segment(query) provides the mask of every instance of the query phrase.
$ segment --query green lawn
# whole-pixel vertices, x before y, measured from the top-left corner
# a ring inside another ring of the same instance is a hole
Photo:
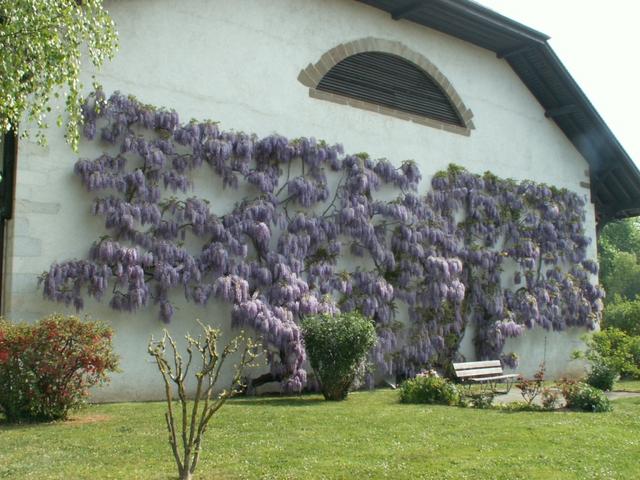
[[[230,401],[221,411],[209,432],[197,479],[269,478],[276,479],[350,479],[373,478],[411,479],[624,479],[637,478],[640,453],[640,398],[616,400],[613,413],[596,414],[565,412],[541,413],[511,413],[440,406],[402,405],[397,402],[397,391],[380,390],[353,394],[343,403],[326,403],[317,396],[294,398],[241,399]],[[44,425],[0,426],[0,478],[23,479],[174,479],[174,470],[163,423],[163,403],[93,405],[81,412],[74,421]]]
[[[616,391],[640,392],[640,380],[624,380],[616,382],[613,390]]]

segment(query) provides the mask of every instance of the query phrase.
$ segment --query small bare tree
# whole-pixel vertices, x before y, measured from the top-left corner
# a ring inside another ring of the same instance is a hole
[[[180,480],[190,480],[197,466],[202,447],[203,438],[210,420],[228,399],[240,391],[243,386],[241,378],[246,367],[253,366],[256,358],[259,354],[257,345],[241,333],[224,346],[220,353],[218,346],[220,330],[204,325],[198,321],[205,333],[196,338],[186,334],[186,360],[181,356],[177,344],[166,329],[161,340],[155,342],[152,336],[147,350],[156,361],[164,382],[167,405],[165,417],[169,435],[169,441],[178,469]],[[233,376],[228,388],[214,393],[223,365],[229,357],[240,351],[239,361],[233,367]],[[186,386],[188,375],[194,356],[201,356],[199,369],[194,374],[196,382],[192,406],[189,405]],[[169,343],[171,360],[166,358],[167,343]],[[174,402],[176,392],[178,399]]]

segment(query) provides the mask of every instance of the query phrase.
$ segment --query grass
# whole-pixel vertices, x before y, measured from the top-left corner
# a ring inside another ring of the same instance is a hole
[[[209,430],[202,459],[196,477],[200,479],[345,479],[349,478],[438,479],[628,479],[637,476],[637,456],[640,449],[640,398],[617,400],[613,413],[595,414],[572,412],[535,413],[515,413],[436,406],[398,404],[396,392],[389,390],[351,394],[347,402],[326,403],[318,396],[232,400],[222,409]],[[43,479],[165,479],[176,478],[163,423],[164,405],[160,403],[91,405],[71,421],[39,425],[0,426],[0,478]]]
[[[613,390],[617,391],[640,392],[640,380],[621,380],[616,383]]]

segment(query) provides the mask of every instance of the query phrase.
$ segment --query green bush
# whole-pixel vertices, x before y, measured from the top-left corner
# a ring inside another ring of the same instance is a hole
[[[305,347],[312,367],[320,383],[321,390],[326,400],[344,400],[347,396],[350,387],[358,370],[364,361],[368,353],[375,344],[377,337],[372,321],[356,312],[349,312],[333,316],[329,315],[319,315],[306,318],[302,323],[302,330]]]
[[[494,399],[495,399],[495,394],[491,391],[485,391],[481,392],[478,392],[470,395],[471,400],[473,408],[483,409],[487,409],[492,408]]]
[[[618,373],[615,368],[605,363],[600,362],[592,363],[591,369],[586,379],[586,382],[593,387],[604,391],[608,391],[612,390],[615,382],[618,377]]]
[[[70,410],[81,405],[87,396],[89,387],[108,381],[108,373],[117,370],[117,359],[112,350],[112,331],[101,323],[81,321],[78,317],[53,314],[34,324],[12,324],[0,319],[0,407],[9,421],[30,420],[42,421],[66,418]]]
[[[616,328],[623,331],[629,335],[634,336],[640,336],[640,298],[637,297],[633,300],[627,300],[622,298],[617,294],[612,301],[607,303],[604,311],[603,324],[603,328]]]
[[[609,400],[602,391],[583,382],[568,381],[564,381],[560,383],[561,390],[566,402],[566,407],[575,410],[580,410],[590,412],[607,412],[613,410]]]
[[[501,411],[510,413],[523,412],[538,412],[545,411],[545,408],[537,404],[531,403],[526,402],[528,401],[515,401],[511,402],[497,405],[495,408]]]
[[[421,403],[432,404],[455,405],[459,403],[460,399],[460,394],[456,386],[444,378],[433,376],[421,375],[403,382],[400,387],[400,401],[403,403]]]
[[[599,374],[603,372],[600,366],[604,366],[613,371],[617,374],[629,378],[640,378],[640,337],[634,337],[630,336],[620,329],[614,328],[608,328],[590,335],[586,340],[587,348],[585,352],[575,352],[578,358],[583,357],[592,363],[593,367],[599,370]]]
[[[631,355],[632,363],[634,367],[632,374],[630,376],[637,378],[640,378],[640,336],[635,336],[631,337],[630,336],[629,349]]]

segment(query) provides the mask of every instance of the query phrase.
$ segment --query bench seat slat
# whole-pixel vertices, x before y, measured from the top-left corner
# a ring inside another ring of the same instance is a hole
[[[469,379],[477,382],[492,381],[496,380],[513,378],[520,376],[517,374],[506,374],[504,375],[494,376],[490,377],[474,378]]]
[[[503,372],[502,367],[496,367],[494,368],[481,368],[470,370],[466,370],[456,371],[456,375],[460,378],[473,377],[478,377],[496,374],[502,374]]]
[[[468,362],[457,363],[453,363],[454,370],[459,370],[474,369],[496,367],[501,367],[501,363],[500,360],[492,360],[488,361]]]

